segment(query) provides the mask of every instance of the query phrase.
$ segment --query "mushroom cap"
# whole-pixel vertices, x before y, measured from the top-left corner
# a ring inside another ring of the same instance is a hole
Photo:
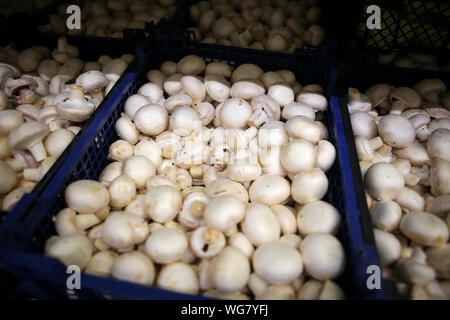
[[[69,120],[75,122],[81,122],[87,120],[94,110],[95,109],[95,105],[84,93],[80,86],[70,86],[70,93],[66,92],[62,92],[56,99],[58,99],[57,106],[57,110],[59,115],[64,119]]]
[[[208,196],[212,198],[215,197],[228,194],[233,195],[246,204],[249,200],[249,196],[247,191],[242,184],[231,180],[226,178],[221,178],[214,180],[207,184],[205,190]]]
[[[252,264],[256,274],[271,284],[287,284],[292,282],[302,274],[303,268],[303,264],[301,256],[298,250],[289,245],[277,241],[265,243],[259,246],[254,253],[252,259]]]
[[[16,128],[23,124],[24,120],[23,115],[19,111],[13,110],[2,110],[4,111],[0,111],[0,134],[2,135],[6,135]]]
[[[4,162],[0,160],[0,194],[4,194],[10,192],[14,187],[17,183],[18,181],[16,173],[9,165]]]
[[[292,102],[284,107],[281,113],[282,118],[288,120],[292,117],[299,115],[305,116],[306,117],[312,120],[315,120],[315,114],[314,110],[311,106],[304,104],[303,104],[296,102]]]
[[[301,93],[297,96],[296,101],[299,103],[305,104],[310,106],[315,110],[319,111],[323,111],[327,109],[328,104],[327,100],[323,95],[315,93]]]
[[[46,246],[45,254],[52,257],[56,258],[63,262],[66,266],[75,265],[79,266],[81,270],[85,268],[91,258],[92,254],[93,248],[92,244],[88,237],[82,234],[71,234],[73,235],[62,236],[58,237],[54,242]]]
[[[41,141],[45,137],[50,133],[48,127],[36,121],[29,121],[24,123],[9,133],[8,140],[11,149],[16,150],[22,150],[28,148]]]
[[[281,106],[283,107],[288,105],[294,101],[295,95],[294,97],[294,92],[288,84],[284,83],[276,83],[271,86],[268,90],[268,96],[270,97]]]
[[[326,193],[328,189],[328,179],[323,171],[317,168],[306,170],[302,170],[293,178],[291,186],[291,196],[297,203],[304,204],[322,199]]]
[[[169,118],[167,110],[163,107],[159,105],[155,104],[141,106],[135,114],[134,118],[134,122],[137,129],[143,133],[151,136],[155,136],[163,132],[167,127],[169,122]]]
[[[427,149],[430,157],[432,158],[436,157],[441,158],[447,161],[450,161],[450,130],[443,128],[439,128],[441,129],[434,130],[429,137],[427,141]]]
[[[206,75],[216,75],[221,76],[225,78],[230,78],[232,73],[232,71],[231,66],[223,62],[211,62],[206,65],[205,74]]]
[[[304,206],[298,211],[297,218],[297,223],[299,230],[303,235],[307,235],[311,233],[326,233],[335,234],[339,227],[341,219],[338,210],[330,204],[324,201],[318,201],[310,202]]]
[[[112,251],[106,250],[104,251],[100,251],[95,254],[91,259],[85,269],[84,272],[89,274],[101,276],[106,277],[112,277],[112,271],[113,265],[115,261],[119,255]]]
[[[365,112],[353,112],[350,116],[354,136],[361,136],[367,139],[370,139],[375,137],[377,133],[377,125],[374,118]]]
[[[122,208],[126,206],[135,198],[136,194],[136,187],[135,183],[133,179],[126,175],[121,175],[114,179],[109,186],[108,190],[110,197],[110,203],[112,207],[117,208]]]
[[[433,195],[437,196],[441,195],[450,194],[450,162],[440,158],[434,158],[431,163],[430,177],[431,191]]]
[[[155,104],[159,102],[164,96],[163,91],[158,85],[151,83],[146,83],[139,88],[138,93],[140,95],[147,97],[150,101],[151,103]]]
[[[65,199],[68,206],[72,209],[81,214],[88,213],[95,213],[101,209],[107,206],[110,200],[109,194],[107,188],[100,183],[96,181],[90,180],[79,180],[72,183],[66,188],[65,193]]]
[[[103,225],[102,232],[102,240],[109,245],[117,249],[123,249],[127,250],[135,244],[139,244],[145,241],[149,233],[149,228],[147,222],[141,217],[132,213],[124,211],[117,211],[110,214],[106,219]]]
[[[399,227],[401,232],[410,239],[417,243],[425,246],[436,247],[441,245],[447,242],[449,238],[449,231],[445,222],[438,217],[426,212],[418,211],[414,211],[408,213],[403,216]]]
[[[310,142],[314,144],[318,143],[321,139],[322,134],[321,129],[317,122],[306,117],[301,115],[300,115],[289,118],[286,123],[286,129],[291,138],[298,139],[303,139]]]
[[[298,173],[303,170],[311,169],[315,167],[317,159],[317,150],[315,149],[313,144],[308,141],[304,140],[294,140],[285,145],[282,149],[280,156],[280,160],[282,165],[287,172],[292,173]]]
[[[90,70],[92,71],[85,72],[78,76],[75,82],[78,85],[82,86],[83,90],[88,92],[100,90],[107,86],[109,84],[109,80],[103,72],[96,70]]]
[[[230,96],[233,98],[237,98],[245,100],[250,100],[257,96],[265,94],[265,90],[263,84],[258,80],[250,78],[244,78],[234,83],[231,87],[230,92]]]
[[[169,121],[169,128],[175,133],[181,136],[188,136],[193,132],[197,131],[201,129],[202,123],[201,119],[197,112],[192,108],[188,106],[180,106],[175,109],[172,114]]]
[[[378,229],[374,229],[374,233],[375,241],[378,253],[380,258],[380,262],[382,266],[387,266],[393,263],[400,258],[401,252],[401,245],[399,241],[392,233],[384,231]]]
[[[290,193],[290,185],[288,181],[282,177],[278,175],[263,175],[254,180],[249,189],[249,194],[251,202],[257,202],[262,203],[268,206],[273,206],[279,204],[283,202],[289,197]]]
[[[318,280],[327,280],[334,279],[340,275],[343,271],[345,266],[345,253],[342,245],[337,238],[327,233],[312,233],[304,238],[300,246],[300,250],[305,268],[309,275]]]
[[[264,73],[264,71],[258,66],[254,64],[246,63],[238,66],[232,73],[231,78],[231,82],[234,83],[242,79],[247,78],[260,79]]]
[[[267,122],[259,129],[258,134],[258,143],[260,147],[273,146],[282,146],[288,144],[289,140],[289,135],[285,129],[285,125],[282,121],[272,120]]]
[[[137,189],[142,189],[146,187],[146,183],[148,179],[156,174],[156,170],[155,166],[151,160],[146,157],[138,155],[135,155],[125,160],[122,172],[130,177],[135,181]]]
[[[445,279],[450,279],[450,245],[448,242],[437,247],[427,249],[426,253],[427,259],[427,263],[432,266],[435,270],[437,275],[438,276]]]
[[[223,76],[212,74],[207,74],[204,78],[204,82],[207,94],[214,100],[218,102],[225,102],[229,98],[230,92],[230,86],[227,80]]]
[[[381,138],[389,145],[396,148],[406,148],[414,142],[416,133],[413,126],[409,120],[403,116],[394,114],[389,114],[381,117],[378,123],[378,131]]]
[[[146,96],[139,94],[136,94],[129,96],[125,103],[124,108],[124,112],[131,118],[129,119],[134,119],[136,113],[142,106],[150,104],[151,102]]]
[[[193,76],[185,75],[180,80],[184,92],[195,101],[202,101],[205,99],[206,95],[206,90],[205,86],[202,81],[201,81],[197,78]]]
[[[402,215],[402,211],[400,206],[396,202],[389,200],[383,200],[375,203],[372,207],[370,212],[372,224],[374,225],[374,227],[384,231],[390,232],[396,229],[401,219]]]
[[[116,279],[147,285],[153,284],[155,277],[155,268],[153,262],[144,254],[138,251],[131,251],[123,254],[116,258],[113,264],[112,269],[112,277]]]
[[[244,220],[241,224],[242,231],[251,243],[257,246],[267,242],[278,240],[281,233],[281,228],[277,218],[273,211],[270,208],[263,204],[257,203],[250,203],[247,207]]]
[[[70,143],[75,136],[73,132],[67,129],[58,129],[49,133],[45,140],[44,144],[48,154],[55,157],[59,157]]]
[[[238,98],[233,98],[226,101],[223,105],[219,113],[219,116],[222,126],[228,129],[241,129],[245,127],[248,121],[252,114],[252,109],[249,103],[242,99]]]
[[[370,196],[378,200],[393,200],[398,196],[405,185],[405,181],[403,176],[393,165],[388,163],[381,162],[372,165],[367,171],[364,177],[366,189]]]
[[[165,227],[154,232],[150,235],[145,243],[144,249],[147,255],[150,256],[153,261],[160,264],[168,264],[180,260],[188,249],[188,241],[183,233],[175,228]]]
[[[182,204],[182,198],[180,192],[175,188],[171,186],[167,185],[160,185],[148,191],[145,197],[145,211],[148,216],[153,220],[160,223],[164,223],[173,220],[179,212],[181,208]]]
[[[207,205],[204,212],[204,218],[207,226],[224,232],[235,226],[244,219],[246,205],[240,199],[233,195],[229,194],[227,195],[222,195],[212,199]]]
[[[206,64],[203,58],[193,55],[189,55],[184,57],[177,63],[177,72],[178,72],[185,75],[196,75],[200,74],[205,70]]]
[[[190,294],[197,294],[199,290],[199,284],[196,271],[191,265],[181,262],[176,262],[163,266],[158,275],[157,282],[157,286],[163,289],[185,293]]]
[[[248,259],[241,250],[234,247],[228,246],[221,251],[212,261],[211,272],[212,281],[217,290],[218,290],[222,293],[232,293],[240,290],[247,284],[250,273],[250,264]]]

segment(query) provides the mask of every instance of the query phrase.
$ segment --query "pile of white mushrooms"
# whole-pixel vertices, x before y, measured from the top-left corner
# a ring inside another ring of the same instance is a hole
[[[195,26],[187,29],[195,32],[197,40],[207,43],[244,47],[256,49],[291,53],[297,48],[301,48],[304,43],[312,45],[320,45],[324,39],[325,31],[319,24],[322,19],[322,11],[317,5],[317,1],[291,0],[212,0],[199,2],[190,7],[190,17]]]
[[[66,26],[66,21],[69,16],[66,12],[67,7],[71,5],[70,1],[66,4],[61,5],[58,9],[56,14],[50,14],[48,24],[41,26],[40,29],[43,32],[52,32],[60,34],[80,34],[92,36],[122,38],[124,29],[128,28],[137,29],[145,29],[145,22],[151,22],[158,23],[160,19],[169,17],[173,15],[177,8],[177,0],[97,0],[93,1],[83,1],[81,8],[82,19],[81,22],[81,29],[68,30]]]
[[[79,52],[78,48],[68,44],[66,38],[59,38],[57,47],[53,50],[40,46],[34,46],[19,52],[11,48],[0,48],[0,203],[2,211],[10,211],[25,193],[30,192],[50,168],[80,130],[83,121],[87,120],[135,56],[127,54],[117,59],[102,55],[97,61],[84,62],[78,58]]]
[[[361,170],[364,178],[367,200],[374,229],[374,234],[385,278],[396,281],[400,292],[414,299],[450,299],[450,246],[449,242],[450,212],[450,111],[450,94],[444,82],[438,79],[426,79],[417,83],[413,88],[403,87],[396,87],[383,83],[371,87],[363,94],[353,87],[349,89],[349,109]]]
[[[18,0],[16,1],[0,0],[0,13],[7,17],[13,14],[20,12],[36,13],[39,10],[41,10],[50,4],[51,4],[52,0]]]
[[[342,221],[338,210],[322,199],[328,190],[328,180],[325,172],[334,164],[336,153],[334,146],[327,140],[328,130],[315,117],[327,109],[327,101],[319,85],[302,86],[291,71],[283,70],[265,72],[255,64],[242,64],[233,70],[224,62],[206,62],[201,57],[190,55],[177,62],[169,61],[162,63],[159,70],[150,70],[147,74],[148,83],[141,86],[136,94],[130,96],[124,106],[124,112],[114,125],[120,139],[110,145],[109,158],[113,161],[104,168],[98,180],[79,180],[72,183],[65,190],[66,207],[55,216],[56,235],[46,241],[45,254],[57,258],[67,265],[77,265],[87,273],[148,285],[178,292],[230,299],[344,299],[344,292],[333,280],[341,275],[345,267],[345,253],[342,245],[335,235]]]
[[[394,52],[386,54],[378,54],[378,63],[385,64],[390,64],[398,67],[411,68],[417,68],[426,70],[437,71],[450,71],[450,65],[448,61],[446,61],[442,64],[439,63],[439,57],[434,55],[420,54],[401,54],[397,52]]]

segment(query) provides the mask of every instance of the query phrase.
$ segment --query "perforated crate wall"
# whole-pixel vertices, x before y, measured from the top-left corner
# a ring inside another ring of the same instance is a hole
[[[425,0],[364,0],[364,4],[360,13],[358,28],[358,43],[360,47],[366,47],[378,49],[385,51],[409,50],[417,52],[438,53],[442,50],[448,50],[450,31],[450,1],[446,0],[441,1]],[[366,12],[366,8],[371,5],[378,5],[381,9],[381,29],[377,29],[369,30],[366,26],[366,21],[369,16]],[[358,5],[356,1],[349,1],[354,5]]]

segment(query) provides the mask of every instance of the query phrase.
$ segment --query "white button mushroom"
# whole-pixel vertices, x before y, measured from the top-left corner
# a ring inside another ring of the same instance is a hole
[[[290,185],[288,181],[282,177],[278,175],[263,175],[256,179],[251,185],[249,189],[249,193],[250,199],[252,203],[258,202],[264,204],[268,206],[273,206],[279,204],[283,202],[289,197],[290,193]]]
[[[396,229],[400,222],[402,216],[402,212],[400,206],[396,202],[389,200],[385,200],[374,203],[370,212],[371,218],[372,223],[374,227],[384,231],[391,232]]]
[[[190,107],[186,106],[181,106],[176,108],[172,114],[170,118],[170,123],[169,128],[176,134],[183,137],[188,136],[192,133],[196,133],[201,129],[202,123],[201,118],[195,110]]]
[[[367,192],[373,197],[378,200],[392,200],[396,198],[404,187],[405,186],[405,182],[404,178],[398,170],[391,164],[381,162],[372,165],[367,171],[364,178]]]
[[[96,181],[90,180],[79,180],[72,183],[66,188],[65,195],[65,199],[68,206],[69,207],[79,213],[95,213],[101,209],[107,206],[110,200],[109,194],[107,189],[100,183]]]
[[[133,146],[128,142],[124,140],[117,140],[110,145],[108,157],[114,160],[119,161],[124,161],[133,155]]]
[[[131,213],[126,212],[124,213],[113,213],[104,221],[102,232],[102,237],[103,241],[112,247],[118,249],[126,249],[136,244],[142,243],[147,238],[149,231],[148,225],[143,218],[140,217]]]
[[[134,94],[136,95],[131,95],[126,101],[124,107],[124,112],[128,115],[130,119],[134,119],[136,112],[143,106],[152,103],[146,96],[139,94]]]
[[[425,212],[416,211],[414,212],[410,212],[403,216],[400,225],[400,231],[410,239],[419,244],[434,247],[441,245],[447,242],[449,238],[449,231],[444,221],[433,215]]]
[[[180,260],[183,256],[188,248],[188,241],[185,235],[180,231],[174,228],[169,228],[165,227],[158,230],[152,233],[148,238],[145,244],[144,250],[147,255],[150,256],[153,261],[160,264],[168,264]]]
[[[9,145],[12,150],[21,150],[28,149],[32,154],[35,160],[39,162],[48,156],[42,140],[49,134],[49,130],[47,126],[35,121],[30,121],[24,123],[10,132],[8,138]]]
[[[217,230],[208,228],[207,226],[196,228],[191,234],[190,237],[190,247],[192,251],[197,257],[202,258],[208,258],[212,257],[216,255],[225,247],[226,243],[225,237],[222,232]]]
[[[374,233],[375,241],[380,259],[381,266],[387,266],[391,264],[400,258],[401,250],[401,245],[398,239],[391,233],[377,229],[374,229]]]
[[[163,289],[179,292],[190,294],[197,294],[199,290],[199,283],[197,274],[193,267],[193,266],[180,262],[176,262],[164,266],[160,271],[156,282],[157,286]]]
[[[133,156],[125,160],[123,166],[122,172],[127,175],[135,181],[137,189],[142,189],[146,187],[147,179],[155,175],[156,174],[156,170],[155,166],[152,161],[145,157],[137,155],[138,156]]]
[[[205,209],[204,214],[204,218],[206,223],[210,228],[214,228],[220,231],[224,232],[235,226],[244,219],[246,205],[235,196],[228,194],[230,195],[223,195],[212,199],[208,204]]]
[[[326,233],[335,234],[339,227],[341,219],[338,211],[333,206],[326,202],[318,200],[307,204],[300,209],[297,215],[297,223],[299,231],[304,235],[307,235],[311,233]]]
[[[389,145],[393,147],[399,148],[403,148],[407,147],[412,144],[415,138],[415,131],[410,121],[406,118],[400,115],[391,114],[381,117],[378,123],[378,131],[381,138]]]
[[[134,117],[135,124],[137,129],[143,133],[151,136],[155,136],[161,133],[166,129],[168,125],[169,119],[168,113],[165,108],[159,105],[154,104],[152,105],[145,105],[140,108],[136,113]]]
[[[85,268],[89,262],[92,256],[93,248],[91,242],[85,235],[79,234],[73,234],[71,235],[63,236],[59,237],[54,241],[50,244],[46,244],[45,254],[58,259],[68,266],[73,265],[79,266],[81,270]]]
[[[248,121],[252,114],[252,109],[249,103],[244,100],[237,98],[233,98],[226,101],[223,105],[219,113],[219,118],[221,123],[223,127],[230,129],[241,129],[245,127]]]
[[[263,278],[265,280],[272,284],[286,284],[290,283],[298,277],[300,276],[303,270],[303,265],[301,256],[299,251],[288,245],[278,242],[268,242],[258,247],[254,253],[252,259],[252,264],[256,274]]]
[[[325,233],[312,233],[305,237],[302,242],[300,249],[305,269],[314,279],[321,280],[328,280],[336,278],[343,272],[345,264],[345,254],[341,243],[332,235]]]
[[[180,192],[175,188],[171,186],[167,185],[160,185],[148,191],[145,197],[144,204],[145,211],[148,217],[159,223],[164,223],[173,220],[180,210],[182,206],[182,198]]]
[[[232,293],[240,290],[247,284],[250,273],[250,264],[248,259],[240,249],[228,246],[221,251],[218,256],[214,257],[211,263],[212,280],[216,289],[223,293]]]
[[[9,165],[2,161],[0,161],[0,178],[1,176],[0,185],[0,194],[4,194],[10,192],[16,185],[18,181],[16,173]]]
[[[121,280],[148,285],[153,284],[155,277],[155,269],[152,261],[145,255],[140,252],[136,251],[125,253],[116,258],[113,264],[112,269],[112,277]]]
[[[110,199],[110,205],[115,208],[121,208],[125,207],[135,198],[136,194],[136,185],[133,179],[126,175],[121,175],[112,181],[108,188]]]
[[[317,160],[317,152],[313,145],[309,142],[305,140],[295,140],[283,147],[280,157],[281,163],[286,171],[290,173],[299,173],[300,171],[314,168]]]
[[[113,264],[119,255],[115,252],[106,250],[107,251],[101,251],[96,253],[91,259],[85,269],[84,272],[88,274],[96,275],[106,277],[111,277],[112,275]]]
[[[250,203],[247,208],[244,219],[241,225],[242,230],[244,234],[252,244],[258,246],[264,243],[277,240],[279,239],[281,231],[280,225],[273,211],[265,205],[257,203]]]
[[[326,193],[328,189],[328,180],[324,172],[317,168],[301,171],[293,178],[291,186],[291,196],[297,203],[304,204],[322,199]]]

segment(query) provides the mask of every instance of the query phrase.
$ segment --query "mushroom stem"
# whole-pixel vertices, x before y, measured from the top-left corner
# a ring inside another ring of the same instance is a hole
[[[191,206],[191,212],[192,216],[196,219],[202,219],[204,214],[204,211],[206,207],[206,205],[204,202],[200,201],[195,201]]]
[[[43,160],[47,157],[47,153],[43,143],[41,141],[32,146],[30,146],[29,150],[33,156],[36,161],[39,162]]]

